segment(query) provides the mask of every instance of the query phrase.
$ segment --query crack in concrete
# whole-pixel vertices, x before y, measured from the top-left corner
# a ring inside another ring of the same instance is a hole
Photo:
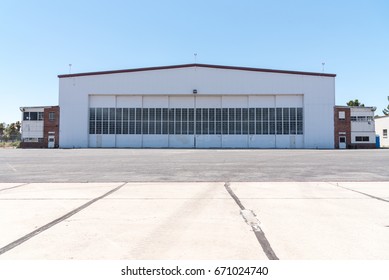
[[[0,255],[1,255],[10,250],[18,246],[32,238],[37,235],[47,230],[57,224],[65,220],[74,215],[98,201],[115,192],[128,183],[126,182],[124,183],[123,183],[117,187],[96,198],[95,198],[88,202],[75,209],[60,217],[45,225],[40,227],[37,229],[18,239],[1,248],[0,249]]]
[[[246,209],[239,199],[230,187],[230,182],[225,182],[224,186],[227,191],[234,200],[241,210],[240,212],[242,216],[245,221],[252,229],[254,233],[264,252],[270,261],[271,260],[279,260],[279,259],[273,250],[263,231],[260,226],[260,222],[257,217],[255,213],[251,210]]]

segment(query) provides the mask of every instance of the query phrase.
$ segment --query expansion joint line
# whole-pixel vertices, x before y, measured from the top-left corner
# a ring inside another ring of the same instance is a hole
[[[19,185],[7,188],[1,189],[0,188],[0,192],[3,191],[17,188],[25,186],[29,184],[30,183],[22,183],[24,184],[19,184]]]
[[[367,196],[371,198],[379,200],[385,202],[389,202],[389,200],[385,199],[375,196],[362,192],[349,188],[339,185],[339,183],[336,183],[336,185],[333,183],[328,183],[334,186],[348,190],[354,192]]]
[[[1,255],[10,250],[18,246],[27,241],[33,237],[43,232],[57,224],[67,219],[86,208],[96,202],[106,197],[115,192],[128,183],[126,182],[113,189],[102,195],[86,203],[75,209],[45,225],[16,240],[13,242],[1,248],[0,249],[0,255]]]
[[[263,231],[259,225],[259,222],[256,217],[255,213],[251,210],[246,209],[239,199],[233,191],[230,186],[230,182],[225,182],[224,186],[227,191],[239,207],[241,210],[241,214],[245,220],[247,224],[249,224],[254,232],[256,237],[262,248],[269,260],[279,260],[272,248]]]

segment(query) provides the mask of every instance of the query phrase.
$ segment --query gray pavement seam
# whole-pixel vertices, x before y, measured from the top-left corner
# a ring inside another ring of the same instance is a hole
[[[279,260],[279,259],[272,248],[268,240],[265,235],[265,234],[259,225],[259,220],[258,223],[253,224],[249,223],[248,223],[251,227],[254,233],[264,252],[270,261],[271,260]],[[239,207],[241,209],[241,213],[247,224],[246,216],[245,218],[244,210],[245,211],[249,211],[253,214],[252,215],[256,216],[254,212],[251,210],[247,210],[233,191],[230,186],[230,182],[226,182],[224,185],[225,188],[229,194],[233,199]]]
[[[336,183],[336,185],[332,183],[328,183],[331,185],[341,188],[354,192],[367,196],[371,198],[379,200],[385,202],[389,202],[389,200],[385,199],[375,196],[362,192],[349,188],[339,185],[339,183]]]
[[[17,188],[25,186],[29,184],[30,183],[25,183],[15,186],[7,188],[1,189],[0,188],[0,192],[3,191]]]
[[[1,255],[10,250],[18,246],[27,241],[33,237],[43,232],[57,224],[63,221],[81,211],[96,202],[115,192],[128,183],[126,182],[125,182],[111,190],[102,195],[98,197],[93,199],[77,208],[60,217],[45,225],[35,230],[16,240],[1,248],[0,249],[0,255]]]

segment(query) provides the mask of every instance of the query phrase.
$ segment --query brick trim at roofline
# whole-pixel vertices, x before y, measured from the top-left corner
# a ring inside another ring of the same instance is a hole
[[[244,67],[228,66],[217,65],[203,64],[184,64],[180,65],[176,65],[155,67],[140,68],[119,70],[106,71],[96,72],[91,72],[70,74],[58,75],[58,78],[65,78],[85,76],[102,75],[124,73],[160,70],[174,69],[181,68],[196,67],[213,68],[218,69],[237,70],[246,71],[275,73],[286,74],[304,75],[313,76],[336,77],[336,74],[309,72],[296,71],[280,70],[269,69],[257,68]]]

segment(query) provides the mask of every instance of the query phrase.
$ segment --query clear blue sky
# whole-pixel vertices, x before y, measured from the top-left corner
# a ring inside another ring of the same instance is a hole
[[[242,0],[238,1],[220,0],[186,0],[152,1],[148,0],[72,1],[28,1],[0,0],[0,122],[8,123],[20,120],[19,106],[58,105],[58,74],[67,74],[71,63],[72,73],[191,63],[195,62],[193,53],[198,53],[197,61],[201,63],[289,70],[322,72],[322,62],[325,62],[325,72],[337,74],[336,83],[336,103],[343,106],[350,99],[357,98],[366,105],[378,107],[377,113],[382,115],[382,109],[388,105],[389,86],[389,1],[296,0],[284,1]]]

